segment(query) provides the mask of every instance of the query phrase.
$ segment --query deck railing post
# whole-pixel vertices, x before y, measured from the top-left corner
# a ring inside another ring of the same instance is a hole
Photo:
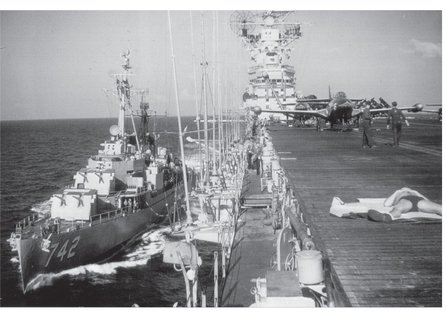
[[[222,278],[225,278],[226,276],[226,263],[225,259],[226,261],[225,254],[225,248],[226,247],[222,246]],[[229,235],[229,232],[228,233]]]
[[[179,260],[185,283],[186,288],[187,306],[187,307],[191,307],[191,301],[190,286],[189,279],[188,279],[186,270],[180,253],[178,250],[176,253]]]
[[[195,274],[193,281],[192,292],[192,303],[193,307],[197,307],[197,301],[198,283],[198,276],[196,271]]]
[[[218,307],[218,253],[216,250],[214,253],[214,307]]]
[[[206,295],[203,291],[202,293],[201,300],[201,307],[205,307],[207,306],[206,303]]]

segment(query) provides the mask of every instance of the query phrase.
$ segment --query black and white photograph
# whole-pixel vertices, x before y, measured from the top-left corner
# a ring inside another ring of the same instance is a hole
[[[303,3],[259,1],[219,3],[167,1],[154,7],[137,1],[101,3],[82,1],[62,5],[45,1],[0,5],[0,187],[1,233],[0,306],[12,312],[35,308],[111,307],[192,308],[307,308],[442,308],[442,6],[429,0],[425,4],[392,6],[382,1],[363,7],[349,1]]]

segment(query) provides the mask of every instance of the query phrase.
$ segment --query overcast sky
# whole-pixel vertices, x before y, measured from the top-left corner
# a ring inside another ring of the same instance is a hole
[[[100,117],[116,117],[117,109],[113,95],[103,90],[115,88],[111,74],[120,70],[121,59],[120,54],[128,48],[132,51],[130,57],[136,75],[130,79],[136,88],[149,88],[148,99],[153,109],[175,115],[175,102],[167,15],[167,11],[1,11],[1,120]],[[329,84],[333,91],[345,91],[348,97],[382,97],[389,101],[397,100],[400,105],[411,105],[417,102],[428,103],[441,103],[442,29],[441,11],[295,11],[286,21],[301,21],[303,37],[291,45],[294,49],[290,62],[296,69],[296,88],[305,95],[312,94],[326,98]],[[220,100],[232,106],[238,105],[248,79],[246,72],[250,62],[248,54],[235,34],[230,30],[229,22],[232,11],[218,11],[217,64],[213,51],[213,11],[194,11],[192,15],[194,43],[197,66],[197,83],[200,89],[202,44],[201,25],[203,19],[205,27],[206,51],[211,81],[213,67],[219,69],[220,87],[218,91]],[[171,15],[182,115],[195,115],[195,99],[189,11],[172,11]]]

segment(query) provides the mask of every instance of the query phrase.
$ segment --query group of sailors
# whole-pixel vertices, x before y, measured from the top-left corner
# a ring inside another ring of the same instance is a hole
[[[61,223],[59,219],[55,218],[54,220],[50,221],[50,220],[45,223],[44,225],[40,225],[40,228],[41,236],[44,238],[51,234],[59,234],[60,230],[60,227]]]
[[[246,156],[248,165],[248,169],[256,170],[258,176],[261,172],[263,167],[262,162],[262,156],[263,148],[266,144],[263,136],[266,131],[266,126],[268,122],[267,119],[259,120],[257,116],[253,115],[248,117],[248,120],[246,132],[246,139],[245,144]]]
[[[258,175],[260,174],[261,165],[262,147],[260,143],[256,141],[255,137],[252,137],[245,141],[247,162],[248,164],[248,169],[256,170]]]
[[[227,155],[226,164],[226,169],[229,174],[235,174],[238,166],[241,166],[243,157],[242,153],[244,150],[244,146],[239,139],[235,139],[229,148],[229,154]]]
[[[131,198],[123,198],[122,203],[122,209],[127,212],[133,212],[139,209],[139,203],[137,199],[135,198],[129,197]]]

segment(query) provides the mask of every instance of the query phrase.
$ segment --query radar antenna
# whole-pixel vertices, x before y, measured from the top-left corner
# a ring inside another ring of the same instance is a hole
[[[248,11],[235,11],[231,14],[230,19],[230,27],[232,31],[236,34],[240,36],[247,37],[249,33],[253,32],[256,26],[255,20],[256,18],[255,16],[252,12]]]
[[[130,53],[130,49],[128,49],[127,52],[125,52],[121,53],[121,56],[124,60],[124,64],[122,64],[122,66],[126,72],[132,68],[130,65],[130,59],[129,57]]]
[[[262,16],[264,19],[268,17],[269,16],[273,17],[276,21],[276,23],[279,23],[284,21],[290,14],[296,12],[294,11],[265,11]]]

